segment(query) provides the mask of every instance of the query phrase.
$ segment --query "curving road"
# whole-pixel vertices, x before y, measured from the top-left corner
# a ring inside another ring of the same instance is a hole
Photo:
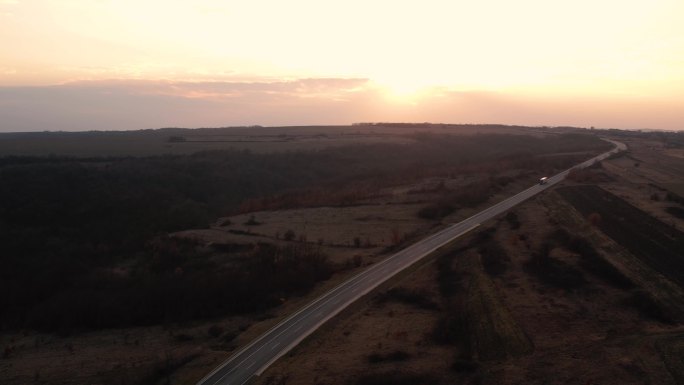
[[[548,178],[544,185],[537,184],[456,224],[450,226],[402,250],[380,262],[369,267],[362,272],[324,294],[275,326],[252,342],[235,353],[227,360],[197,383],[199,385],[242,385],[255,375],[259,375],[274,362],[285,354],[329,319],[335,316],[349,305],[387,280],[444,245],[475,228],[484,222],[504,212],[564,179],[570,169]],[[587,167],[613,154],[626,149],[623,143],[604,139],[615,145],[614,149],[575,166],[580,168]]]

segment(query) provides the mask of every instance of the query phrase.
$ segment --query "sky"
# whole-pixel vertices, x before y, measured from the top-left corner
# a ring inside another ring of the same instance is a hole
[[[121,130],[166,127],[203,127],[252,125],[349,124],[354,122],[383,121],[591,126],[623,128],[684,129],[684,1],[678,0],[467,0],[376,1],[286,0],[0,0],[0,131],[87,130]]]

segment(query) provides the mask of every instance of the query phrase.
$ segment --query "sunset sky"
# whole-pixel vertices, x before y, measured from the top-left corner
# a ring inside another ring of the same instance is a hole
[[[364,1],[164,0],[0,0],[0,131],[84,130],[247,125],[343,124],[364,121],[422,121],[456,123],[489,123],[669,129],[684,129],[684,1],[680,0],[538,0]]]

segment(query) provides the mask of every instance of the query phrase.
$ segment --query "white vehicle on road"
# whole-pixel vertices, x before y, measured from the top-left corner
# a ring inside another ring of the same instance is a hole
[[[543,185],[547,183],[548,179],[548,177],[542,177],[541,179],[540,177],[539,184],[542,185]]]

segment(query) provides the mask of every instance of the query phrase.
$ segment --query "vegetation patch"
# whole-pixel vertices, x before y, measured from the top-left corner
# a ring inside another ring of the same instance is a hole
[[[652,319],[664,323],[671,324],[675,323],[677,318],[675,314],[672,313],[671,309],[659,301],[647,292],[642,290],[633,290],[630,296],[623,302],[627,305],[636,309],[640,314],[649,319]]]
[[[587,282],[581,271],[566,262],[559,260],[549,255],[549,245],[543,245],[540,251],[533,253],[530,259],[524,265],[525,270],[536,277],[542,283],[546,285],[572,291],[576,290],[586,285]]]
[[[457,358],[454,361],[451,366],[451,370],[458,373],[471,373],[477,371],[479,368],[479,364],[475,361]]]
[[[438,344],[451,344],[456,346],[458,360],[492,360],[515,356],[528,353],[532,350],[532,344],[496,293],[496,288],[480,263],[477,254],[460,255],[459,264],[459,271],[461,278],[459,282],[459,290],[455,290],[451,297],[446,299],[445,311],[433,328],[432,337]]]
[[[309,289],[316,283],[329,277],[333,269],[326,256],[316,247],[304,244],[298,244],[280,248],[266,244],[256,245],[244,260],[228,265],[217,264],[200,252],[188,247],[179,247],[174,238],[158,242],[151,252],[152,256],[128,275],[105,273],[88,276],[83,284],[88,290],[74,288],[52,297],[32,309],[22,323],[34,328],[49,331],[68,332],[92,328],[121,327],[183,321],[214,317],[226,314],[242,314],[266,309],[280,303],[280,298],[299,294]],[[210,334],[221,334],[220,330],[211,330]]]
[[[613,286],[623,289],[630,289],[634,287],[634,283],[614,266],[599,254],[591,243],[582,237],[570,234],[564,229],[558,229],[547,236],[547,243],[562,247],[579,255],[580,259],[579,263],[580,267]]]
[[[665,210],[670,214],[678,218],[683,219],[684,219],[684,208],[683,208],[676,206],[670,206],[672,207],[667,207]]]
[[[395,287],[377,296],[375,300],[379,303],[383,303],[393,301],[412,305],[425,310],[439,310],[439,305],[430,298],[431,296],[427,291],[421,290],[414,290],[403,287]]]
[[[510,211],[504,217],[507,222],[512,230],[516,230],[516,229],[520,228],[521,224],[518,216],[516,212]]]
[[[510,264],[510,258],[499,242],[493,239],[491,239],[479,246],[478,250],[480,254],[482,264],[486,273],[492,276],[498,276],[506,272]]]
[[[496,293],[496,289],[490,278],[482,272],[482,268],[476,262],[472,261],[471,275],[469,281],[465,312],[470,336],[471,350],[478,360],[492,360],[518,356],[532,351],[532,343],[513,318],[508,309]]]

